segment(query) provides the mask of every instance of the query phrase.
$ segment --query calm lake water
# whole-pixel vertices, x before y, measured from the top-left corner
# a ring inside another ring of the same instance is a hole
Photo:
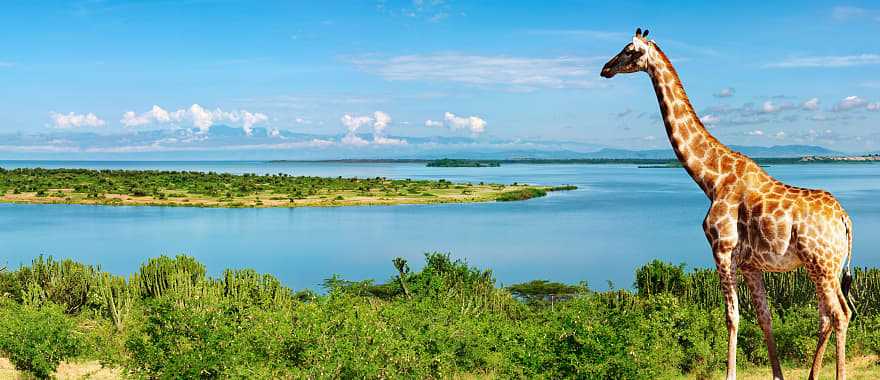
[[[522,202],[466,204],[277,209],[221,209],[61,205],[22,205],[0,204],[0,263],[15,267],[41,254],[99,265],[104,269],[119,274],[132,274],[145,259],[162,254],[186,253],[199,259],[215,275],[227,267],[249,267],[272,274],[294,288],[318,288],[321,281],[335,273],[352,280],[372,278],[381,281],[393,276],[392,257],[406,257],[414,269],[423,266],[423,251],[445,251],[476,266],[492,269],[500,283],[507,284],[539,278],[568,282],[588,281],[593,288],[604,289],[610,279],[618,287],[630,287],[635,268],[655,258],[695,266],[713,266],[710,252],[700,227],[709,202],[682,169],[639,169],[634,165],[505,165],[499,168],[428,168],[421,164],[371,164],[234,162],[100,162],[0,161],[2,167],[61,167],[190,170],[242,173],[285,173],[296,175],[446,179],[451,181],[577,185],[580,189]],[[827,189],[836,195],[854,219],[854,265],[880,266],[880,166],[868,164],[838,165],[776,165],[766,170],[792,185]]]

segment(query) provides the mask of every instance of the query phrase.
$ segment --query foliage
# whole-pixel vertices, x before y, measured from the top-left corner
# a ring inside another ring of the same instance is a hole
[[[516,284],[506,287],[510,291],[512,295],[529,303],[544,302],[550,302],[569,299],[577,295],[587,291],[586,286],[574,286],[566,284],[544,280],[534,280],[524,283]]]
[[[426,164],[427,167],[501,167],[500,162],[496,160],[478,160],[456,159],[451,159],[445,158],[443,159],[435,160],[431,161]]]
[[[496,197],[496,201],[516,201],[525,200],[533,198],[546,196],[547,192],[546,190],[539,188],[523,188],[525,189],[520,189],[508,191],[500,194]]]
[[[655,259],[648,264],[637,269],[635,275],[635,286],[638,291],[639,295],[646,296],[663,293],[682,294],[686,286],[688,278],[686,277],[683,264],[676,266]]]
[[[71,260],[56,261],[51,257],[44,257],[40,255],[32,261],[31,266],[21,268],[17,273],[19,285],[18,289],[20,293],[15,296],[25,303],[36,306],[49,302],[63,306],[68,313],[75,313],[85,306],[90,301],[89,296],[95,285],[95,279],[98,272],[97,268],[78,263]]]
[[[119,365],[138,378],[444,378],[467,377],[530,378],[653,378],[682,375],[708,378],[725,363],[727,338],[723,308],[714,270],[693,270],[657,261],[636,270],[635,293],[622,289],[593,292],[585,284],[571,285],[539,280],[499,288],[491,271],[477,268],[443,253],[427,253],[421,269],[400,258],[391,261],[396,274],[383,283],[348,281],[335,275],[325,282],[326,295],[307,291],[293,292],[272,276],[247,269],[226,270],[218,277],[209,276],[203,264],[188,256],[151,258],[127,280],[78,263],[67,264],[68,270],[54,272],[63,262],[40,258],[30,265],[0,276],[0,285],[11,296],[0,304],[0,349],[21,367],[47,377],[61,359],[75,357]],[[816,307],[801,294],[810,280],[795,273],[767,287],[784,286],[789,290],[773,289],[775,335],[783,361],[790,364],[803,364],[815,349]],[[848,354],[861,355],[880,352],[880,317],[868,300],[861,318],[850,325]],[[740,363],[767,364],[762,332],[747,311],[740,324]],[[853,292],[870,301],[877,270],[859,270]],[[26,294],[55,294],[58,288],[80,294],[80,284],[90,284],[86,302],[72,302],[80,297],[48,296],[37,305]],[[57,299],[82,306],[55,305]],[[53,281],[38,280],[46,272]]]
[[[77,355],[79,348],[79,342],[72,332],[72,321],[64,315],[62,308],[51,304],[46,304],[41,307],[22,305],[3,300],[0,309],[0,351],[5,352],[17,369],[29,372],[39,378],[49,378],[61,361]]]

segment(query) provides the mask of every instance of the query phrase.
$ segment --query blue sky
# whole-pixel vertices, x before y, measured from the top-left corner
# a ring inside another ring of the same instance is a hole
[[[211,146],[211,127],[222,124],[242,129],[241,146],[294,150],[346,145],[345,149],[415,149],[406,138],[437,136],[466,138],[482,144],[575,142],[587,147],[604,146],[645,149],[668,147],[649,80],[644,74],[601,79],[598,68],[626,44],[636,26],[645,27],[673,61],[698,112],[722,142],[748,145],[813,144],[846,151],[880,150],[880,43],[880,5],[869,2],[746,2],[722,4],[703,2],[583,2],[453,1],[449,0],[332,2],[170,1],[94,1],[62,2],[11,1],[0,4],[0,84],[0,135],[39,135],[27,149],[17,143],[16,150],[83,149],[96,134],[118,136],[100,149],[173,151],[178,144]],[[131,135],[138,135],[138,146],[125,145]],[[252,141],[255,129],[263,138]],[[160,136],[150,143],[144,135]]]

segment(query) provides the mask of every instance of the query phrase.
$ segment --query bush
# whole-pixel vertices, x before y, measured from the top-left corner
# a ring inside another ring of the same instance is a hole
[[[634,284],[640,296],[649,296],[666,292],[677,296],[682,294],[686,286],[688,278],[684,270],[684,264],[674,265],[657,260],[653,260],[648,264],[641,267],[636,270]]]
[[[73,323],[64,313],[61,307],[49,304],[39,308],[19,305],[8,301],[3,301],[0,305],[0,349],[7,355],[17,369],[29,372],[39,378],[49,378],[61,361],[77,355],[79,351],[79,341],[72,333]]]
[[[263,311],[252,308],[242,308],[233,303],[222,303],[210,308],[181,307],[178,303],[168,299],[160,299],[147,302],[145,311],[148,316],[140,330],[135,332],[127,339],[125,346],[132,357],[127,366],[132,372],[154,378],[174,377],[185,378],[251,378],[256,377],[267,378],[290,363],[286,362],[283,343],[292,328],[289,319],[281,312]]]
[[[91,302],[90,297],[98,277],[98,269],[94,267],[68,260],[59,261],[40,255],[32,261],[31,266],[24,266],[16,272],[20,293],[15,295],[16,298],[34,306],[39,306],[44,303],[48,302],[63,306],[66,312],[71,314],[76,313]]]

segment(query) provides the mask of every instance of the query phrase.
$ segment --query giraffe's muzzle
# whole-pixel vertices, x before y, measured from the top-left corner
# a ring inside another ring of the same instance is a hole
[[[602,69],[600,75],[605,78],[612,78],[616,73],[613,69],[612,67],[616,64],[616,59],[612,59],[612,61],[608,62]]]

